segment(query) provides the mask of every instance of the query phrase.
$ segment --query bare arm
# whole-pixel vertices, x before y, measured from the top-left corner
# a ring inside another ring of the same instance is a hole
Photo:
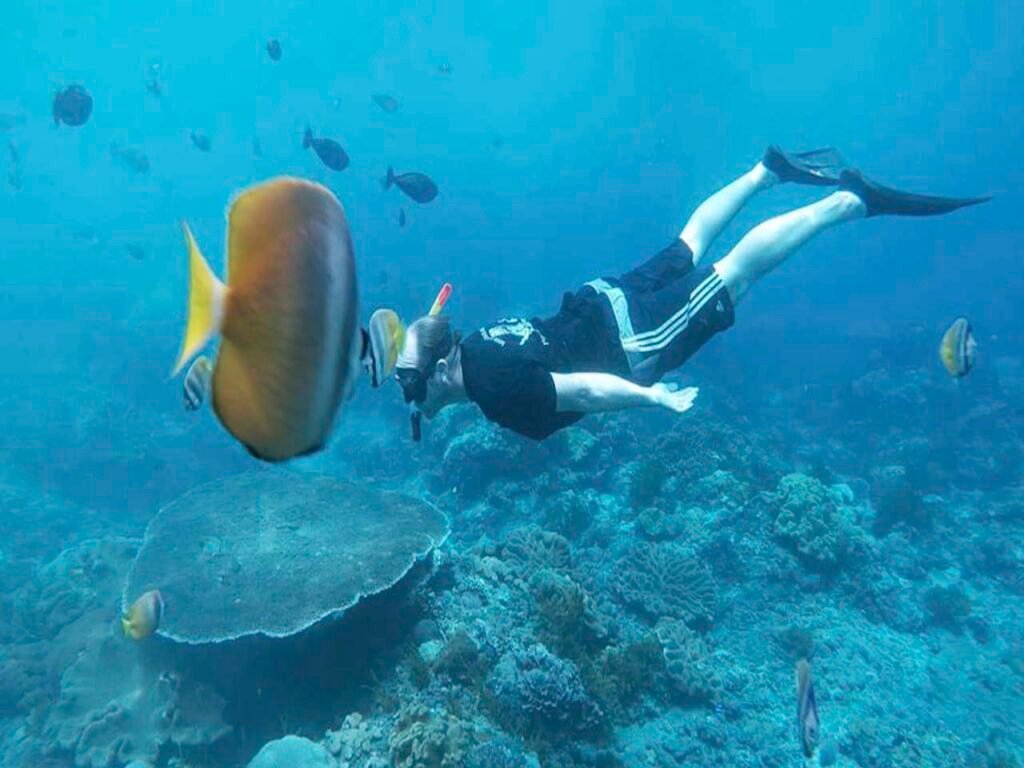
[[[615,375],[603,373],[580,373],[564,374],[552,373],[556,394],[558,412],[579,412],[590,413],[639,407],[660,406],[679,413],[689,410],[699,390],[694,387],[679,389],[669,385],[659,383],[649,387],[641,386]]]

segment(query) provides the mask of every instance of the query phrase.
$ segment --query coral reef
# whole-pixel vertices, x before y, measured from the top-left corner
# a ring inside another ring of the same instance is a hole
[[[679,618],[692,623],[706,623],[713,619],[717,598],[717,586],[711,571],[704,562],[674,545],[640,543],[616,563],[616,588],[619,596],[626,604],[652,618],[669,617]]]
[[[541,568],[547,568],[557,571],[566,571],[572,568],[572,547],[565,538],[555,533],[543,530],[535,526],[526,526],[515,530],[506,537],[501,550],[502,558],[520,573],[528,575]]]
[[[799,473],[791,473],[780,479],[777,491],[779,509],[774,525],[775,534],[789,544],[810,563],[820,567],[835,567],[842,554],[843,541],[841,536],[839,515],[835,502],[824,485],[815,479]]]
[[[247,768],[337,768],[329,752],[321,745],[299,736],[289,735],[278,740],[267,743],[248,764]]]
[[[794,729],[793,663],[812,660],[823,738],[815,764],[849,768],[900,766],[1020,767],[1024,735],[1018,712],[1024,676],[1024,490],[1018,473],[1024,423],[993,395],[974,393],[952,409],[950,383],[908,368],[872,368],[807,390],[781,384],[755,408],[738,396],[702,392],[700,407],[674,421],[652,412],[594,416],[538,446],[498,431],[469,408],[448,410],[430,424],[420,445],[380,430],[372,419],[342,424],[338,444],[300,469],[373,479],[450,515],[451,536],[429,534],[431,552],[391,587],[360,601],[338,618],[282,638],[249,637],[193,647],[158,638],[142,643],[125,642],[114,633],[125,578],[140,544],[133,538],[82,539],[91,532],[119,531],[112,519],[51,495],[34,499],[8,467],[0,472],[0,505],[9,504],[14,527],[0,547],[0,767],[222,768],[281,764],[338,768],[590,768],[791,765],[803,760]],[[199,518],[170,532],[199,544],[176,559],[193,576],[215,563],[228,596],[205,620],[248,621],[246,607],[231,604],[239,548],[269,553],[250,601],[266,627],[351,568],[367,575],[387,560],[379,552],[416,533],[386,495],[373,489],[380,539],[354,556],[345,505],[307,503],[294,494],[270,522],[228,534],[206,534]],[[115,524],[141,536],[145,516],[189,485],[177,471],[156,496]],[[168,587],[166,622],[173,628],[182,598]],[[55,521],[53,538],[29,529],[34,515]],[[238,517],[242,504],[230,493],[218,511]],[[957,417],[937,421],[907,404]],[[380,418],[406,415],[373,402]],[[128,589],[166,585],[154,575]],[[281,547],[291,535],[303,540],[300,548]]]
[[[168,606],[159,633],[182,643],[218,642],[256,634],[281,637],[296,633],[329,615],[342,613],[363,598],[389,589],[448,535],[448,519],[433,506],[418,499],[320,476],[285,472],[266,472],[241,475],[203,485],[163,508],[148,526],[142,547],[132,566],[124,594],[125,606],[149,588],[159,587]],[[267,573],[277,574],[268,596]],[[273,613],[265,611],[268,601],[275,606]]]
[[[154,763],[164,743],[182,747],[212,744],[231,730],[221,718],[225,701],[209,688],[147,664],[139,656],[139,649],[126,640],[107,636],[86,650],[62,676],[60,695],[43,730],[43,735],[62,752],[73,754],[75,767],[100,768],[135,759]]]
[[[661,645],[666,671],[673,685],[686,699],[694,701],[708,701],[718,697],[722,686],[710,652],[703,640],[680,619],[661,619],[656,628],[656,635]]]
[[[6,665],[1,679],[15,701],[13,710],[30,716],[21,746],[37,765],[52,757],[79,768],[104,768],[137,760],[153,764],[166,744],[180,748],[211,745],[231,732],[221,716],[225,701],[208,686],[177,670],[174,660],[159,647],[145,647],[120,636],[116,628],[116,599],[139,543],[130,539],[89,540],[69,549],[39,569],[34,581],[24,585],[20,603],[30,601],[37,615],[31,624],[34,641],[3,648],[3,655],[14,664]]]
[[[585,689],[578,670],[571,662],[553,655],[547,648],[539,643],[503,654],[488,679],[487,684],[497,716],[511,728],[527,737],[554,736],[561,732],[568,732],[580,735],[592,734],[603,725],[603,713]]]
[[[398,714],[397,725],[389,744],[391,764],[397,768],[456,768],[464,763],[464,751],[472,738],[463,724],[452,716],[435,712],[421,704],[407,706]]]

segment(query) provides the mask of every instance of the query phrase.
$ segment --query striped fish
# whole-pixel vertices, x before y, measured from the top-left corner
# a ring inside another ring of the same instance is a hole
[[[813,756],[819,740],[819,733],[820,723],[816,703],[810,664],[806,659],[800,659],[796,665],[796,672],[799,738],[804,755],[809,758]]]
[[[188,227],[184,226],[190,264],[190,296],[186,333],[174,371],[174,375],[219,332],[221,339],[211,378],[212,407],[221,424],[256,457],[273,462],[319,451],[331,432],[336,415],[353,388],[359,374],[362,335],[358,323],[357,284],[353,245],[342,205],[326,187],[300,179],[278,178],[247,189],[232,202],[228,212],[227,251],[227,283],[221,281],[209,267]]]
[[[205,400],[209,391],[209,386],[214,366],[206,356],[199,356],[191,365],[186,375],[183,385],[183,397],[185,409],[189,411],[196,411],[201,407]]]
[[[970,322],[964,316],[956,319],[943,336],[939,349],[939,355],[943,365],[950,376],[958,378],[965,376],[970,372],[974,364],[977,345]]]
[[[378,309],[371,317],[368,330],[369,340],[369,353],[368,368],[373,388],[380,387],[394,371],[399,351],[404,343],[405,328],[397,314],[391,309]]]

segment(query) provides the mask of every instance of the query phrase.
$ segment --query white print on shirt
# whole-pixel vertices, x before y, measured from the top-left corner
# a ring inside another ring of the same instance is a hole
[[[505,347],[508,339],[518,339],[519,346],[524,346],[533,334],[537,335],[544,346],[550,344],[544,335],[527,320],[519,318],[508,318],[499,320],[496,324],[479,330],[483,339]]]

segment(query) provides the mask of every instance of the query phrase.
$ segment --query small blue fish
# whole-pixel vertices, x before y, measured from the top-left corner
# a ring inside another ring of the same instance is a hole
[[[800,659],[796,665],[796,673],[798,708],[798,724],[800,741],[805,757],[813,757],[816,748],[820,737],[820,722],[815,697],[810,664],[806,659]]]
[[[956,319],[943,336],[939,350],[940,359],[950,376],[957,378],[965,376],[971,371],[975,360],[977,345],[970,322],[964,316]]]

